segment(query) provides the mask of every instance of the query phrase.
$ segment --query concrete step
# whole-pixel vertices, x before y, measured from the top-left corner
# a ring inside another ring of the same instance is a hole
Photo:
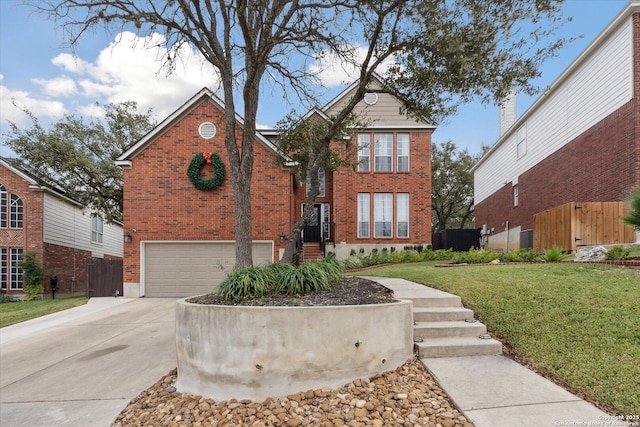
[[[462,307],[462,303],[460,297],[451,294],[443,293],[426,296],[404,296],[400,293],[393,292],[395,296],[400,299],[411,299],[413,303],[413,308],[436,307]]]
[[[413,318],[415,322],[451,321],[461,321],[474,318],[474,314],[472,310],[462,307],[413,307]]]
[[[414,338],[424,338],[422,339],[438,338],[477,337],[487,332],[486,325],[476,321],[472,323],[464,321],[436,321],[434,322],[418,322],[414,323]]]
[[[435,338],[425,339],[421,342],[416,342],[414,347],[419,358],[461,357],[468,356],[479,356],[498,355],[502,354],[502,345],[499,341],[492,339],[483,339],[476,337],[460,337],[456,338]]]

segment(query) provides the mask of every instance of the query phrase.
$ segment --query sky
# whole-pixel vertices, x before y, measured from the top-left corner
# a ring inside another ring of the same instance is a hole
[[[25,115],[12,104],[27,108],[44,123],[57,120],[67,113],[85,116],[99,115],[101,110],[95,105],[135,100],[141,112],[151,108],[157,121],[162,120],[203,87],[215,88],[216,81],[209,65],[197,54],[187,49],[183,50],[182,61],[171,76],[160,70],[160,60],[167,53],[161,49],[151,50],[144,48],[145,42],[131,33],[120,33],[121,42],[117,44],[116,35],[96,32],[84,37],[74,51],[64,47],[64,34],[56,23],[20,4],[22,0],[0,0],[0,135],[0,156],[14,155],[4,144],[4,136],[9,129],[7,121],[26,126],[30,125]],[[579,38],[563,48],[556,57],[545,62],[541,69],[541,77],[533,82],[541,91],[552,83],[616,16],[627,4],[629,0],[565,0],[563,15],[572,17],[572,21],[564,25],[558,36]],[[499,137],[498,107],[474,102],[460,107],[455,115],[438,124],[432,139],[437,143],[452,140],[460,149],[466,149],[472,154],[479,153],[482,145],[492,145]],[[260,101],[257,119],[259,127],[272,127],[296,106],[287,104],[280,95],[266,87]],[[341,84],[346,78],[334,67],[326,74],[323,105],[346,88]],[[518,94],[517,99],[517,113],[520,117],[537,98]],[[157,39],[147,40],[153,44],[162,44],[162,35],[156,35]]]

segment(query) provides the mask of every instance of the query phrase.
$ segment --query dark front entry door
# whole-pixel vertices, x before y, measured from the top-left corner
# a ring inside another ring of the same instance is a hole
[[[321,226],[320,221],[321,217],[320,213],[321,205],[315,205],[312,216],[308,225],[304,227],[303,240],[305,242],[321,242]]]

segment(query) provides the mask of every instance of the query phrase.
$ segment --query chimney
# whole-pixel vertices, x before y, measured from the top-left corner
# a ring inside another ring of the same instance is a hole
[[[516,107],[516,96],[515,89],[511,89],[509,93],[500,105],[499,122],[500,137],[505,134],[508,129],[515,123],[516,119],[517,112]]]

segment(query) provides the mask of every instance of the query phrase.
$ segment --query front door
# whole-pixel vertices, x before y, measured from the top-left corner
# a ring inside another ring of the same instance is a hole
[[[321,242],[321,206],[322,205],[318,204],[314,206],[312,216],[309,223],[304,227],[303,236],[303,242]]]

